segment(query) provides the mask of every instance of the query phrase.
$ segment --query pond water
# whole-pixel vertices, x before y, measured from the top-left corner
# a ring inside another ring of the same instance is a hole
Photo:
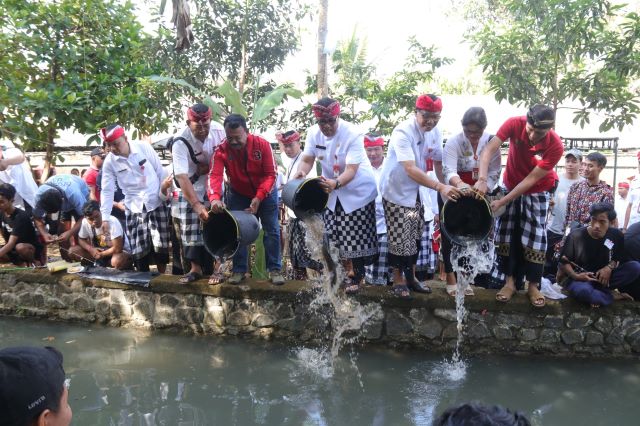
[[[74,425],[395,425],[430,425],[433,418],[449,406],[471,400],[518,409],[538,425],[637,425],[636,405],[640,387],[640,363],[634,360],[620,361],[551,360],[546,359],[490,357],[465,359],[465,368],[454,372],[442,355],[414,352],[398,352],[388,349],[362,350],[356,354],[343,350],[330,375],[324,352],[311,348],[293,348],[274,343],[260,343],[210,337],[198,337],[125,329],[116,329],[20,319],[0,318],[0,346],[31,345],[52,345],[64,352],[66,373],[71,380],[70,403],[74,412]]]

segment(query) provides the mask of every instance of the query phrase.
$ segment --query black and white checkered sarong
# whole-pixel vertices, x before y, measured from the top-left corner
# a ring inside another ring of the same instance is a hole
[[[297,218],[290,218],[288,222],[289,236],[289,254],[292,266],[296,268],[309,268],[317,271],[321,270],[322,265],[319,261],[312,259],[306,244],[306,232],[302,220]]]
[[[416,271],[426,271],[433,274],[435,271],[437,260],[437,254],[433,251],[432,240],[432,234],[433,220],[425,224],[424,231],[421,238],[419,251],[416,266]]]
[[[376,226],[375,201],[372,201],[366,205],[348,214],[345,213],[339,201],[337,201],[334,213],[329,208],[325,209],[323,217],[328,238],[333,245],[339,249],[339,254],[340,258],[347,259],[375,256],[378,250]]]
[[[181,242],[183,247],[191,247],[204,246],[201,228],[201,223],[198,216],[194,211],[190,203],[184,197],[182,191],[178,191],[178,199],[172,199],[172,206],[171,210],[175,225],[177,226],[176,233]],[[208,201],[201,201],[208,208]]]
[[[383,205],[385,217],[387,225],[388,252],[393,255],[406,257],[407,256],[415,256],[418,250],[417,243],[421,238],[425,228],[425,224],[423,210],[423,204],[417,199],[415,207],[405,207],[390,202],[383,198]]]
[[[126,212],[126,227],[127,233],[132,249],[132,254],[135,259],[139,259],[149,254],[153,250],[159,254],[168,254],[170,235],[170,225],[168,217],[168,209],[165,205],[161,205],[154,210],[149,212],[145,211],[141,213],[133,213],[128,210]]]
[[[373,264],[365,267],[365,283],[373,285],[387,285],[391,277],[391,271],[387,261],[388,248],[387,239],[387,233],[383,234],[378,234],[378,258]]]

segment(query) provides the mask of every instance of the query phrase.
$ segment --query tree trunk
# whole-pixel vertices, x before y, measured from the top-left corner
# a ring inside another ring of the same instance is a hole
[[[54,164],[54,146],[55,126],[55,122],[50,119],[48,124],[47,135],[47,140],[45,156],[42,173],[40,180],[41,184],[45,182],[49,178],[51,170]]]
[[[241,53],[241,61],[239,74],[238,79],[238,90],[242,96],[244,89],[247,71],[247,44],[248,16],[250,12],[251,4],[250,0],[245,0],[245,8],[243,22],[243,31]]]
[[[317,93],[319,98],[328,96],[327,65],[327,55],[325,52],[325,46],[327,33],[328,13],[328,6],[329,0],[319,0],[320,6],[319,17],[318,40],[318,61],[317,84]]]

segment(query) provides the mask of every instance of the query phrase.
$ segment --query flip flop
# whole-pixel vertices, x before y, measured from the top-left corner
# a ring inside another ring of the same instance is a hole
[[[629,294],[625,292],[620,292],[620,291],[616,289],[612,291],[612,293],[614,301],[627,300],[634,301],[635,299]]]
[[[409,289],[406,285],[402,284],[404,285],[393,285],[390,291],[393,295],[399,298],[406,299],[411,299],[411,295]]]
[[[448,295],[452,297],[456,297],[457,291],[457,285],[451,285],[447,284],[445,289]],[[465,296],[475,296],[474,290],[473,289],[471,285],[467,285],[466,289],[465,290]]]
[[[194,272],[189,272],[181,277],[178,281],[182,284],[187,284],[202,278],[201,274]]]
[[[496,296],[496,300],[499,302],[505,303],[509,302],[515,293],[517,291],[513,288],[509,287],[505,285],[497,292]]]
[[[210,285],[217,285],[223,283],[225,278],[223,273],[219,272],[214,272],[210,277],[208,281],[209,286]]]
[[[546,304],[546,300],[544,296],[537,287],[532,287],[527,291],[527,295],[532,306],[536,308],[541,308],[545,306]],[[532,292],[531,288],[536,289]]]

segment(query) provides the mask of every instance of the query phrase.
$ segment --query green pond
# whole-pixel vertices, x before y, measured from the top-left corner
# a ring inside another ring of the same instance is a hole
[[[285,346],[281,344],[248,342],[233,338],[196,337],[166,333],[9,318],[0,318],[0,346],[31,345],[53,345],[64,353],[66,373],[71,380],[70,404],[74,412],[74,425],[346,425],[429,425],[436,416],[449,406],[471,400],[501,405],[521,411],[536,425],[638,425],[636,406],[640,392],[640,364],[636,360],[596,361],[576,359],[561,360],[495,357],[465,358],[462,366],[454,367],[441,355],[417,352],[400,352],[390,349],[347,349],[332,363],[323,349]]]

